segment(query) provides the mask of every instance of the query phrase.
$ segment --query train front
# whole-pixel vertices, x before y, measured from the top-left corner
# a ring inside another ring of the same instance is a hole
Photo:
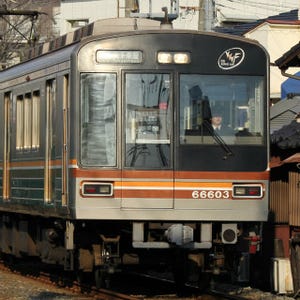
[[[262,224],[268,217],[268,60],[266,52],[255,43],[242,39],[210,34],[159,31],[153,32],[115,35],[104,39],[92,38],[81,47],[77,54],[78,84],[75,91],[79,96],[78,103],[72,114],[81,120],[70,125],[78,132],[79,141],[75,139],[70,144],[76,151],[78,166],[72,172],[71,183],[74,187],[76,219],[85,221],[85,234],[100,239],[104,248],[109,244],[118,244],[116,255],[121,259],[128,252],[142,253],[143,249],[168,253],[180,249],[202,270],[208,266],[216,273],[221,272],[226,265],[244,271],[236,276],[241,280],[247,279],[247,267],[240,266],[240,261],[247,261],[250,256],[258,252],[262,239]],[[113,247],[107,247],[107,257]],[[231,258],[226,261],[228,253],[232,253]],[[234,263],[238,259],[238,268]]]

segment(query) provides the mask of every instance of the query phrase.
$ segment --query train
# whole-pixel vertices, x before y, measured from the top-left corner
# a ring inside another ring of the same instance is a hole
[[[266,50],[256,41],[220,33],[191,30],[178,30],[163,22],[139,18],[121,18],[97,21],[75,31],[30,49],[25,60],[0,72],[0,247],[1,255],[18,258],[31,257],[73,273],[81,280],[93,280],[98,287],[104,287],[114,273],[131,267],[136,269],[163,268],[170,271],[179,287],[192,283],[198,285],[203,281],[203,275],[229,274],[234,280],[242,282],[249,280],[252,258],[261,252],[263,241],[263,229],[269,215],[269,124],[269,58]],[[223,126],[231,129],[231,134],[224,135],[215,131],[211,122],[216,114],[221,115]]]

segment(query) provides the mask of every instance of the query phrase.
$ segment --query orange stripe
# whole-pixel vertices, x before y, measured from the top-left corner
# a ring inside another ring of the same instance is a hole
[[[122,175],[125,178],[156,178],[173,179],[174,173],[172,170],[159,170],[155,171],[151,170],[148,171],[144,170],[123,170]]]
[[[99,170],[87,170],[77,169],[73,169],[72,172],[73,177],[80,177],[85,178],[83,177],[92,178],[102,179],[104,180],[107,178],[121,178],[122,174],[121,170],[105,170],[107,169]]]
[[[106,178],[143,179],[160,179],[173,180],[173,176],[177,180],[183,179],[212,180],[268,180],[270,175],[269,171],[257,172],[208,172],[186,171],[158,170],[128,170],[112,169],[86,170],[77,168],[73,168],[72,173],[73,177]],[[20,167],[44,167],[44,160],[39,161],[26,161],[10,162],[9,166],[13,168]],[[62,166],[62,160],[53,160],[49,162],[51,166]],[[70,159],[68,165],[77,166],[77,159]]]
[[[45,163],[44,159],[39,161],[18,161],[14,162],[14,161],[9,163],[10,167],[43,167]],[[53,166],[61,166],[62,164],[62,160],[52,160],[48,162],[50,163],[49,164]],[[69,163],[70,164],[72,165],[74,162],[74,160],[70,160]]]
[[[166,182],[158,181],[154,182],[144,181],[136,181],[132,182],[116,182],[114,183],[115,187],[148,187],[159,188],[173,188],[173,182]]]
[[[232,183],[230,182],[176,182],[175,185],[176,188],[199,188],[203,187],[208,188],[230,188],[232,187]]]
[[[222,180],[220,179],[227,180],[268,180],[270,175],[269,171],[255,172],[225,172],[227,171],[221,172],[198,172],[190,171],[192,172],[184,171],[175,171],[175,178],[178,179],[209,179]]]
[[[207,172],[185,171],[165,171],[167,170],[151,171],[123,170],[91,170],[73,169],[72,173],[74,177],[95,177],[106,178],[104,177],[115,178],[136,179],[157,179],[161,178],[166,179],[173,180],[173,175],[175,179],[192,179],[203,180],[207,179],[212,180],[269,180],[269,171],[257,172]]]
[[[178,189],[201,188],[216,188],[229,189],[233,186],[231,182],[176,182],[175,184],[172,182],[163,182],[159,181],[155,182],[146,182],[142,181],[124,182],[116,181],[118,182],[114,182],[115,189],[116,188],[148,188],[148,189],[152,187],[153,189],[162,188],[169,188],[169,189],[174,187]]]
[[[22,162],[10,162],[10,167],[40,167],[44,166],[45,162],[43,161],[24,161]]]
[[[141,178],[139,179],[146,178],[144,179],[153,178],[159,178],[172,179],[173,177],[173,171],[167,171],[163,170],[157,171],[148,171],[126,170],[117,170],[109,169],[111,170],[106,169],[96,170],[72,169],[72,173],[74,177],[99,177],[122,178],[120,177],[132,179],[133,178]]]

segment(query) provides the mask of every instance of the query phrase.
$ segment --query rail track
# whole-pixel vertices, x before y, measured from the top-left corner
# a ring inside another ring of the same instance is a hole
[[[69,299],[82,299],[112,300],[133,300],[142,299],[136,296],[127,294],[117,291],[106,289],[97,289],[96,287],[81,283],[75,279],[65,274],[59,272],[54,268],[50,268],[47,270],[44,268],[40,268],[40,265],[31,261],[21,261],[13,259],[6,260],[0,259],[0,272],[8,273],[25,277],[32,280],[37,283],[46,284],[49,288],[49,290],[55,290],[54,286],[55,287],[59,288],[63,291],[65,291],[67,296],[71,296]]]
[[[115,299],[134,300],[141,299],[145,300],[184,299],[184,300],[193,299],[210,300],[215,299],[222,300],[226,299],[235,300],[284,300],[293,299],[292,297],[276,295],[247,287],[238,286],[222,283],[217,283],[208,290],[203,291],[192,286],[187,286],[185,290],[185,294],[179,297],[176,293],[175,283],[170,279],[163,279],[156,276],[144,274],[144,277],[137,273],[119,273],[112,282],[112,287],[109,289],[97,289],[96,287],[81,283],[75,278],[67,277],[65,273],[58,272],[55,268],[51,269],[47,265],[47,269],[41,268],[31,261],[30,262],[14,260],[0,260],[0,272],[9,272],[28,277],[37,282],[49,285],[49,289],[54,286],[59,287],[70,295],[70,299],[95,299],[100,300]]]

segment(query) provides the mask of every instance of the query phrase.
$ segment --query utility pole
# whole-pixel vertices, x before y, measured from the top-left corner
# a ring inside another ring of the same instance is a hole
[[[198,29],[200,31],[212,31],[214,16],[215,5],[215,1],[213,0],[199,0],[199,10]]]
[[[0,19],[1,23],[0,30],[0,69],[3,69],[21,60],[26,54],[28,47],[34,47],[38,39],[36,27],[36,23],[40,14],[46,14],[33,10],[18,10],[20,9],[12,10],[8,9],[5,5],[0,5]]]
[[[206,29],[205,26],[205,9],[204,4],[205,0],[199,0],[199,11],[198,26],[198,30],[200,31],[204,31]]]

